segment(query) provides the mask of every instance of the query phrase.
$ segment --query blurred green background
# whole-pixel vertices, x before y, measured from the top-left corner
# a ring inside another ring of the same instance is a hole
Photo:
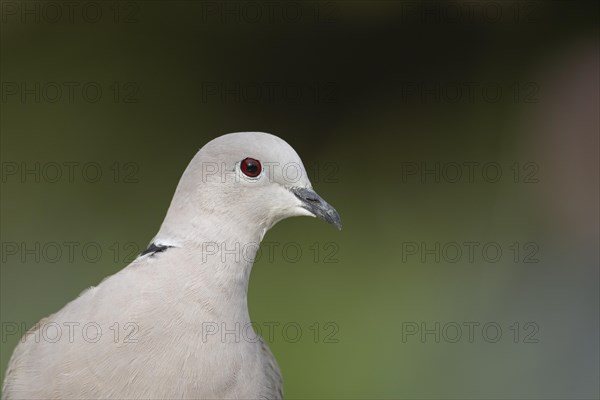
[[[0,72],[2,85],[0,118],[2,170],[1,211],[1,379],[18,336],[6,330],[15,324],[30,326],[124,266],[150,241],[159,227],[182,172],[197,150],[214,137],[229,132],[255,130],[278,134],[301,154],[317,191],[337,208],[345,225],[341,233],[314,219],[298,218],[279,223],[263,240],[276,243],[272,258],[264,254],[254,266],[249,295],[251,317],[260,325],[278,323],[269,344],[283,371],[287,398],[524,399],[599,398],[599,261],[598,254],[599,154],[599,10],[597,2],[417,2],[397,1],[252,2],[174,1],[84,2],[70,8],[62,2],[2,1]],[[479,242],[470,258],[467,250],[471,242]]]

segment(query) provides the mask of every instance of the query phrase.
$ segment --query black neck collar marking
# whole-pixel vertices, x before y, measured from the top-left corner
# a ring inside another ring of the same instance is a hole
[[[159,244],[151,243],[148,248],[141,253],[140,256],[143,256],[147,254],[150,254],[150,256],[153,256],[154,254],[163,252],[170,248],[174,247],[175,246],[163,245]]]

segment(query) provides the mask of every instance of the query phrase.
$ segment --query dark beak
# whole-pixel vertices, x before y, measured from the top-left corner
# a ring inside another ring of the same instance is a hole
[[[302,202],[304,208],[312,213],[317,217],[327,222],[336,226],[340,231],[342,227],[340,216],[333,206],[328,203],[315,192],[311,189],[303,188],[289,188]]]

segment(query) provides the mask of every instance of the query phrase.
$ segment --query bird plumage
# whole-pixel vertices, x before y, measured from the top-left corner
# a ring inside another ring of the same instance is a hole
[[[196,399],[201,398],[283,398],[283,386],[280,372],[274,357],[260,337],[249,337],[251,325],[247,302],[248,282],[255,252],[266,231],[281,219],[298,215],[319,215],[306,207],[321,207],[339,223],[337,212],[325,202],[306,205],[292,189],[313,190],[297,153],[283,140],[265,133],[247,132],[226,135],[213,140],[199,151],[183,174],[162,226],[146,252],[125,268],[87,290],[56,313],[44,319],[23,337],[15,349],[7,370],[3,390],[4,399],[27,398],[31,399],[166,398]],[[249,155],[264,163],[294,163],[302,168],[302,177],[292,183],[278,167],[273,168],[272,175],[249,179],[239,170],[239,162]],[[53,339],[56,326],[63,332],[59,340]],[[245,248],[243,254],[234,249]]]

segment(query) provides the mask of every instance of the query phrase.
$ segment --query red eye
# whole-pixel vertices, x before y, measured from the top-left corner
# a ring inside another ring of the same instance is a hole
[[[262,168],[260,163],[258,160],[251,158],[245,158],[245,159],[241,161],[240,167],[242,172],[246,175],[250,177],[257,177],[261,172]]]

